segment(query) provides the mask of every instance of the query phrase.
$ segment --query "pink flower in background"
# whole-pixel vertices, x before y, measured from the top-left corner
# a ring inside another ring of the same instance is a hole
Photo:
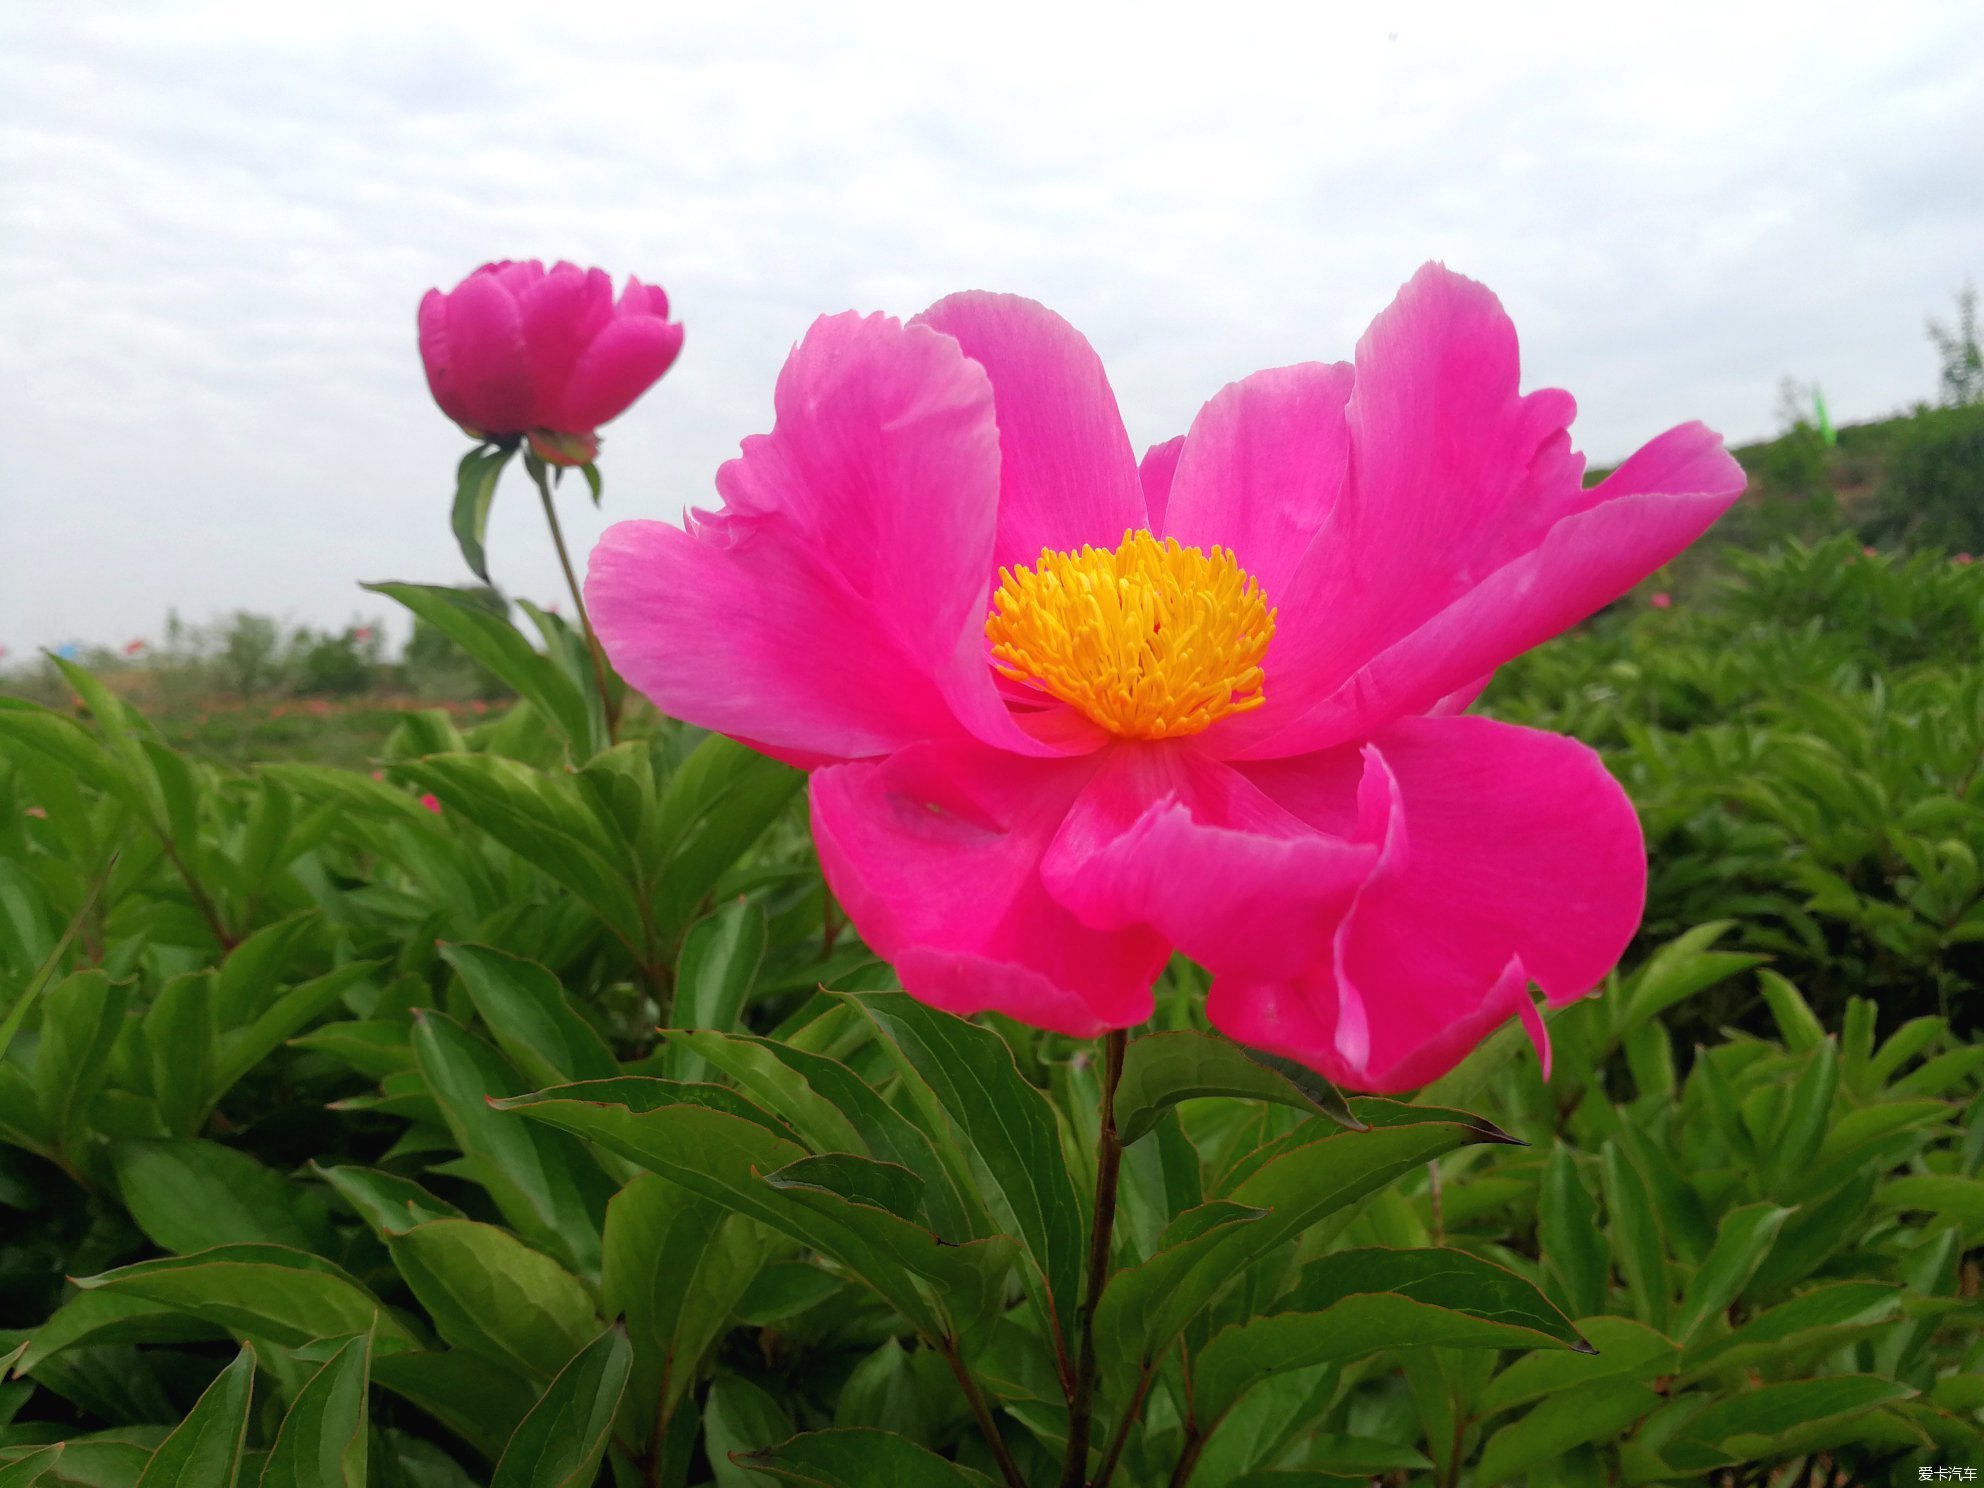
[[[474,437],[500,440],[526,436],[539,456],[554,464],[588,464],[597,453],[597,429],[624,411],[670,368],[682,344],[682,326],[668,321],[668,301],[663,291],[630,276],[616,305],[608,273],[561,262],[548,271],[534,260],[485,264],[448,292],[428,290],[418,311],[419,344],[431,392],[444,412]]]
[[[1878,549],[1870,545],[1862,548],[1862,556],[1869,558],[1873,558],[1878,556]]]
[[[372,626],[360,626],[353,632],[354,640],[360,644],[367,644],[373,639],[374,631]]]
[[[1179,437],[1135,458],[1098,358],[1074,328],[1034,302],[974,292],[947,298],[910,323],[848,314],[820,319],[788,360],[775,392],[776,425],[718,473],[721,510],[611,527],[592,555],[587,602],[614,665],[666,711],[811,769],[814,829],[827,879],[862,935],[919,999],[964,1015],[986,1009],[1084,1038],[1148,1019],[1154,979],[1175,947],[1211,969],[1210,1020],[1229,1034],[1363,1090],[1406,1090],[1438,1076],[1511,1015],[1543,1037],[1530,983],[1554,1006],[1586,994],[1633,935],[1644,903],[1645,853],[1633,806],[1590,749],[1570,739],[1462,714],[1498,665],[1617,599],[1684,549],[1736,499],[1744,476],[1709,429],[1690,423],[1660,436],[1591,490],[1567,434],[1575,405],[1559,390],[1521,394],[1515,329],[1485,287],[1429,264],[1374,323],[1350,362],[1273,368],[1225,388]]]
[[[1665,610],[1672,607],[1673,602],[1671,594],[1663,591],[1654,593],[1649,596],[1649,603],[1653,608]]]
[[[1973,555],[1967,552],[1959,552],[1953,556],[1953,563],[1959,566],[1970,566],[1973,562]]]
[[[420,804],[429,811],[437,815],[442,812],[442,807],[437,797],[431,793],[423,793],[419,798]]]
[[[141,639],[133,639],[125,644],[123,648],[123,654],[128,657],[134,657],[142,653],[146,648],[146,642]]]

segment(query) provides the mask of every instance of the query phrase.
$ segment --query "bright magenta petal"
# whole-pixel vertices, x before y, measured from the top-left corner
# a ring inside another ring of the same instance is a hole
[[[1519,1010],[1530,979],[1558,1006],[1596,987],[1628,943],[1643,912],[1646,870],[1643,840],[1631,803],[1591,750],[1570,739],[1470,716],[1403,720],[1374,739],[1364,774],[1353,783],[1345,750],[1247,767],[1246,772],[1270,797],[1322,829],[1372,838],[1381,785],[1391,797],[1380,862],[1341,923],[1332,958],[1264,990],[1246,976],[1224,979],[1209,1010],[1221,1027],[1242,1041],[1261,1042],[1267,1031],[1248,1010],[1260,990],[1262,1007],[1280,1010],[1299,994],[1308,1007],[1308,1027],[1329,1031],[1321,1045],[1269,1044],[1357,1088],[1384,1092],[1412,1088],[1445,1073],[1488,1031]]]
[[[1164,516],[1176,468],[1184,443],[1184,436],[1177,436],[1148,448],[1139,465],[1139,476],[1144,498],[1149,526],[1153,532],[1163,532]]]
[[[1345,410],[1354,379],[1349,364],[1308,363],[1258,372],[1221,390],[1197,415],[1179,456],[1161,531],[1188,546],[1231,548],[1242,568],[1258,580],[1270,606],[1279,605],[1291,577],[1337,499],[1345,478],[1349,449]],[[1279,671],[1272,649],[1267,666]]]
[[[562,427],[590,431],[620,415],[667,371],[680,351],[684,334],[682,326],[653,316],[622,316],[611,321],[593,338],[575,364],[561,404]]]
[[[469,277],[447,297],[446,360],[440,375],[450,388],[449,397],[467,416],[456,420],[486,435],[520,434],[528,425],[533,406],[533,389],[517,302],[494,273],[478,273]],[[436,396],[446,412],[449,402]]]
[[[1488,574],[1459,598],[1371,658],[1299,723],[1272,738],[1261,753],[1316,747],[1363,736],[1398,716],[1439,709],[1448,696],[1483,683],[1496,666],[1577,624],[1623,594],[1694,542],[1743,490],[1744,474],[1714,433],[1698,423],[1671,430],[1641,449],[1600,485],[1583,494],[1582,508],[1559,520],[1535,547]]]
[[[583,270],[563,262],[518,295],[518,306],[537,398],[530,419],[530,427],[569,432],[589,432],[596,426],[565,417],[566,395],[580,357],[612,317],[613,299],[611,277],[602,269]]]
[[[1167,945],[1145,930],[1091,930],[1051,896],[1041,883],[1040,864],[1070,805],[1096,767],[1095,759],[1036,761],[973,745],[925,744],[878,762],[828,767],[812,777],[812,817],[821,862],[829,884],[868,945],[894,966],[908,993],[959,1016],[992,1009],[1037,1026],[1084,1038],[1145,1021],[1152,1011],[1151,985],[1167,958]]]
[[[725,508],[692,516],[688,530],[653,522],[620,523],[605,533],[591,558],[586,597],[595,624],[615,667],[668,714],[793,755],[845,759],[879,756],[919,740],[959,736],[959,715],[995,742],[1039,754],[1059,751],[1034,743],[1014,725],[994,689],[983,637],[997,496],[997,437],[988,378],[947,336],[884,318],[847,315],[819,320],[780,373],[775,431],[745,441],[743,455],[718,472]]]
[[[1543,549],[1569,520],[1640,486],[1612,483],[1588,493],[1566,430],[1575,410],[1569,395],[1553,389],[1522,396],[1516,332],[1488,290],[1435,264],[1419,271],[1359,343],[1347,415],[1351,474],[1304,560],[1275,601],[1280,613],[1262,710],[1221,730],[1221,752],[1252,757],[1303,753],[1360,737],[1395,717],[1425,710],[1513,655],[1605,603],[1692,540],[1741,489],[1725,456],[1691,461],[1682,484],[1660,486],[1659,512],[1645,519],[1586,527],[1569,566],[1554,562],[1508,578],[1491,614],[1460,608],[1496,575]],[[1366,668],[1450,612],[1466,614],[1465,627],[1439,632],[1408,652],[1414,672],[1394,666],[1380,682]],[[1548,615],[1551,629],[1530,624],[1531,614]]]
[[[1207,965],[1263,977],[1288,976],[1329,953],[1335,928],[1376,861],[1376,847],[1320,832],[1278,805],[1234,769],[1173,742],[1116,747],[1075,803],[1042,867],[1048,890],[1087,924],[1103,930],[1147,925],[1183,952]]]
[[[998,420],[1001,475],[995,566],[1033,565],[1043,549],[1116,548],[1127,531],[1148,525],[1136,460],[1101,362],[1088,342],[1065,320],[1030,299],[968,291],[939,301],[915,320],[953,338],[991,377]]]

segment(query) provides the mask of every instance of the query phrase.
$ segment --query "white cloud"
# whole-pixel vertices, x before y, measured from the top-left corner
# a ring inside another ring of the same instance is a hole
[[[664,283],[689,331],[679,368],[607,434],[608,510],[569,507],[577,547],[613,517],[674,514],[767,416],[776,367],[815,313],[851,307],[909,313],[948,290],[979,286],[1031,293],[1066,313],[1100,348],[1140,442],[1177,432],[1216,387],[1259,366],[1340,355],[1417,262],[1439,256],[1495,286],[1522,329],[1530,377],[1577,393],[1582,444],[1605,461],[1678,420],[1701,416],[1738,439],[1767,433],[1780,373],[1821,380],[1839,417],[1874,416],[1932,390],[1921,324],[1979,264],[1984,198],[1972,143],[1984,134],[1984,12],[1952,2],[1879,17],[1864,7],[1363,6],[1104,7],[1065,3],[1000,7],[586,4],[11,6],[0,20],[12,85],[0,114],[0,401],[12,436],[0,484],[0,645],[155,634],[170,604],[196,618],[240,605],[324,623],[386,608],[354,589],[358,578],[462,579],[446,512],[459,435],[428,403],[412,343],[413,304],[488,256],[567,256]],[[490,555],[506,586],[548,600],[562,586],[521,480],[499,497]]]

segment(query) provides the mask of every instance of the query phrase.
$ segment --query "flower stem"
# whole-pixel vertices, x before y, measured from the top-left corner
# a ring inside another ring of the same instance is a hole
[[[1002,1437],[983,1395],[962,1359],[954,1339],[946,1338],[939,1341],[939,1351],[956,1379],[1008,1488],[1025,1488],[1025,1480]]]
[[[555,508],[544,462],[527,454],[526,466],[536,485],[558,557],[581,625],[592,663],[595,681],[602,705],[609,745],[617,741],[618,710],[612,699],[603,649],[594,630],[569,556]]]
[[[1080,1345],[1076,1381],[1070,1400],[1069,1439],[1060,1488],[1081,1488],[1086,1475],[1097,1368],[1093,1319],[1108,1279],[1122,1150],[1115,1122],[1114,1102],[1121,1077],[1128,1038],[1126,1030],[1107,1033],[1104,1043],[1104,1077],[1100,1113],[1096,1185],[1086,1283],[1080,1315]]]

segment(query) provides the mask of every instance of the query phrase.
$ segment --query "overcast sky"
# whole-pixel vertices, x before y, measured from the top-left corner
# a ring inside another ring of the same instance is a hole
[[[1218,386],[1263,366],[1347,356],[1360,330],[1420,262],[1437,257],[1497,289],[1523,336],[1526,381],[1575,393],[1580,446],[1605,463],[1677,421],[1701,416],[1737,442],[1772,433],[1780,376],[1819,381],[1838,420],[1874,417],[1935,393],[1935,360],[1922,326],[1984,262],[1984,5],[1693,5],[1079,5],[580,4],[117,4],[7,0],[0,17],[0,424],[0,647],[158,637],[169,606],[196,622],[241,606],[323,626],[391,610],[360,579],[466,580],[447,525],[453,466],[466,441],[428,401],[413,338],[418,297],[492,257],[566,257],[665,285],[688,337],[675,371],[605,434],[606,513],[573,498],[565,510],[581,551],[606,521],[711,503],[711,475],[744,435],[767,428],[776,368],[815,315],[853,307],[909,315],[947,291],[977,287],[1034,295],[1070,318],[1100,349],[1138,446],[1177,433]],[[532,492],[518,473],[498,493],[489,559],[505,588],[546,602],[562,591]]]

